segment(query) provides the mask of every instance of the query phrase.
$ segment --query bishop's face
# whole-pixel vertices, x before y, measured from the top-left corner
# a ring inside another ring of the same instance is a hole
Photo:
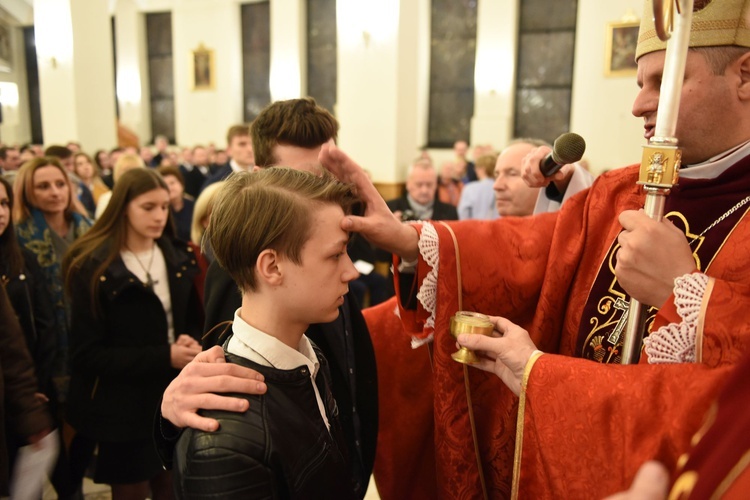
[[[743,123],[744,108],[738,93],[743,83],[743,79],[738,61],[729,65],[723,74],[715,75],[703,54],[698,49],[688,51],[684,80],[682,88],[676,135],[682,150],[682,164],[693,164],[701,162],[745,141],[748,132],[737,124]],[[666,51],[657,51],[642,56],[638,61],[638,73],[637,80],[640,90],[633,105],[633,115],[644,119],[644,137],[649,140],[654,134]]]

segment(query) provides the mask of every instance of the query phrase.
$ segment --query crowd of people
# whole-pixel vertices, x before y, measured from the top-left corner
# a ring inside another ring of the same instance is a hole
[[[8,409],[4,423],[7,458],[0,475],[0,493],[8,493],[8,479],[20,447],[39,440],[38,413],[51,419],[46,432],[56,427],[59,451],[48,476],[60,499],[80,497],[83,476],[95,458],[94,480],[112,485],[115,498],[145,498],[150,490],[157,498],[171,498],[171,479],[163,470],[151,439],[151,424],[162,392],[173,376],[199,352],[203,323],[203,276],[208,263],[200,248],[202,233],[194,228],[205,228],[210,213],[209,192],[234,170],[245,171],[253,165],[248,126],[230,127],[227,143],[233,158],[222,156],[225,152],[199,146],[183,150],[179,159],[160,137],[153,148],[117,148],[88,155],[75,143],[47,146],[0,147],[0,270],[3,288],[17,320],[17,331],[3,331],[4,335],[22,334],[4,351],[2,364]],[[14,362],[4,361],[18,349],[17,340],[24,338],[32,372]],[[39,404],[32,408],[20,388],[33,387]],[[188,178],[198,200],[186,192]],[[20,372],[28,380],[16,380]]]
[[[678,125],[683,168],[660,222],[643,214],[638,167],[617,168],[594,181],[581,165],[567,165],[549,178],[538,167],[551,148],[538,139],[518,138],[496,153],[488,146],[476,146],[470,162],[465,140],[454,143],[454,159],[438,170],[424,151],[407,169],[404,196],[384,201],[364,170],[335,145],[339,124],[310,97],[270,103],[250,126],[229,127],[226,150],[198,146],[178,152],[159,136],[152,147],[85,154],[78,144],[0,148],[0,334],[4,402],[0,486],[4,495],[19,448],[53,442],[59,449],[48,475],[60,498],[79,498],[82,478],[92,463],[94,481],[111,485],[114,498],[363,498],[372,474],[382,498],[595,498],[620,493],[618,498],[666,498],[673,473],[673,495],[702,499],[714,494],[740,497],[750,483],[744,381],[748,368],[746,236],[750,147],[750,36],[743,2],[696,2]],[[639,93],[632,114],[644,120],[645,138],[653,136],[665,50],[645,18],[637,52]],[[622,329],[630,297],[647,306],[642,363],[621,367]],[[449,335],[453,314],[462,309],[487,314],[493,329],[489,335]],[[457,343],[478,353],[477,370],[464,369],[450,358]],[[372,270],[378,252],[394,265],[392,281]]]

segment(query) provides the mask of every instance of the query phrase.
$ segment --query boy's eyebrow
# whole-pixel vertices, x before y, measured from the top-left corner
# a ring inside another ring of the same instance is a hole
[[[338,249],[342,247],[342,246],[346,247],[350,241],[351,237],[349,234],[348,237],[334,240],[331,244],[331,248],[336,249]]]

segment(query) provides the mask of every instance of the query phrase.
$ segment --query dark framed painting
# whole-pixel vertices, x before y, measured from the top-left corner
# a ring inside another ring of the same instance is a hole
[[[201,44],[197,49],[191,51],[191,62],[192,90],[210,90],[215,88],[215,60],[214,51],[206,48]]]
[[[636,47],[638,39],[639,25],[638,21],[631,22],[618,22],[608,23],[607,28],[607,38],[605,58],[605,76],[624,76],[635,75],[637,71],[637,66],[635,60]]]

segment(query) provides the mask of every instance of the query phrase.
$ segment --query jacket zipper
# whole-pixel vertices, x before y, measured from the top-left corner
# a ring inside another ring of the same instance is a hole
[[[297,475],[297,478],[294,482],[295,490],[299,491],[302,486],[307,480],[310,475],[317,470],[324,461],[331,447],[329,443],[326,441],[320,452],[309,462],[307,467]]]

